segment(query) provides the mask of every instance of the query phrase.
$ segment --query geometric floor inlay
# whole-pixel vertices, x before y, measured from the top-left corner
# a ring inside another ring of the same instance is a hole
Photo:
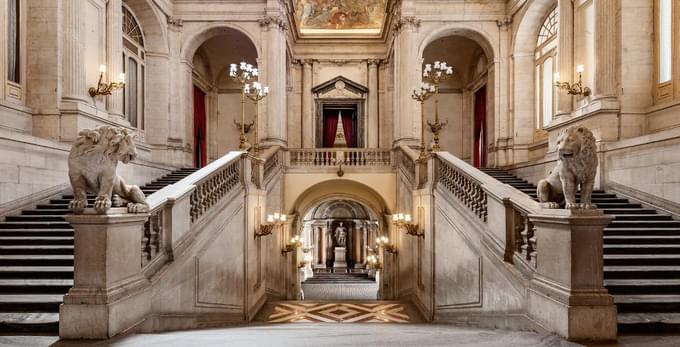
[[[268,323],[308,323],[312,322],[335,323],[408,323],[412,321],[406,312],[404,306],[398,303],[281,303],[276,305],[268,319]]]

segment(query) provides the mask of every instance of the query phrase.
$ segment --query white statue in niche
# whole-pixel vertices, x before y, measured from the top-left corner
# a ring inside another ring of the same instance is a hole
[[[340,225],[336,228],[334,233],[338,246],[344,247],[346,244],[346,228],[344,227],[342,222],[340,222]]]

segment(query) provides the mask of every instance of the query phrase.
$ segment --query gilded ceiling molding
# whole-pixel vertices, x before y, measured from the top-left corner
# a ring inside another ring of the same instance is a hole
[[[258,22],[260,26],[266,28],[268,30],[272,30],[270,29],[276,28],[282,31],[286,31],[288,28],[287,23],[280,17],[264,16],[264,17],[258,20]]]

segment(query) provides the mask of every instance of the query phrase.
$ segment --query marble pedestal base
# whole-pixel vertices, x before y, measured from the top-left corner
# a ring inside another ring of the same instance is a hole
[[[335,247],[334,252],[335,256],[333,266],[334,269],[339,269],[344,270],[347,268],[346,257],[346,248],[344,247]]]

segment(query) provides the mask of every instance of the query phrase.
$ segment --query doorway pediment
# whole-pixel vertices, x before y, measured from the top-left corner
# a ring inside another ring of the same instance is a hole
[[[368,88],[343,76],[338,76],[334,78],[316,86],[312,90],[312,91],[316,98],[335,99],[348,99],[365,98],[368,91]]]

